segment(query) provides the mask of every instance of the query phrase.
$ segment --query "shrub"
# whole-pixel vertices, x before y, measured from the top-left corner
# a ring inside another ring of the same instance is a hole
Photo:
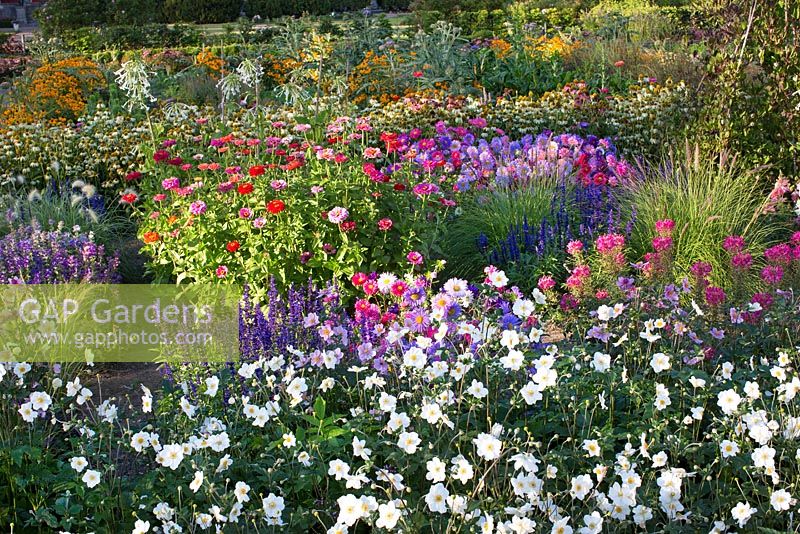
[[[47,3],[35,12],[35,17],[45,36],[56,36],[65,31],[95,24],[105,22],[107,3],[101,0],[55,0]]]
[[[299,0],[295,2],[286,2],[279,0],[245,0],[244,11],[250,17],[257,15],[263,18],[276,18],[284,16],[299,16],[304,14],[317,15],[329,15],[333,12],[348,12],[362,9],[369,4],[369,0]]]
[[[378,3],[381,8],[386,11],[408,11],[411,5],[412,0],[378,0]]]
[[[90,54],[110,49],[119,50],[124,50],[146,48],[160,48],[190,46],[196,46],[200,44],[202,35],[198,29],[190,25],[184,24],[154,24],[120,25],[105,25],[97,27],[86,27],[64,32],[62,37],[70,47],[83,53]]]
[[[700,17],[713,29],[702,37],[712,45],[713,57],[708,65],[710,82],[704,86],[705,106],[697,124],[698,131],[711,140],[716,149],[729,149],[739,154],[753,165],[773,165],[774,173],[789,176],[797,175],[800,168],[800,93],[797,89],[800,78],[800,36],[796,30],[800,25],[800,5],[791,1],[759,2],[754,4],[753,18],[749,21],[750,9],[738,2],[718,2]]]
[[[164,0],[162,8],[163,17],[166,22],[191,22],[200,24],[229,22],[234,21],[239,17],[241,3],[237,0]]]

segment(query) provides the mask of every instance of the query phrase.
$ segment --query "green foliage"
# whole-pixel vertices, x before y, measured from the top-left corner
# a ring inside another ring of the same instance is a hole
[[[299,16],[304,14],[315,15],[329,15],[334,12],[340,13],[354,11],[362,9],[368,5],[368,0],[299,0],[291,2],[280,0],[244,0],[244,11],[248,17],[257,16],[268,19],[286,16]]]
[[[383,10],[388,11],[407,11],[410,7],[413,0],[378,0],[378,4]]]
[[[109,49],[126,50],[145,48],[153,48],[187,46],[196,46],[201,44],[201,34],[197,28],[190,25],[182,24],[171,25],[165,24],[147,24],[141,25],[133,25],[86,27],[64,32],[62,36],[65,42],[71,49],[84,54],[89,54]]]
[[[651,239],[656,221],[666,219],[675,220],[673,255],[678,276],[687,275],[689,268],[694,262],[703,261],[713,265],[712,278],[718,286],[731,279],[727,254],[721,247],[724,238],[730,235],[741,235],[747,241],[748,249],[759,253],[778,240],[787,227],[782,219],[763,214],[766,198],[762,170],[749,170],[744,161],[723,153],[716,156],[701,153],[698,148],[691,149],[688,145],[684,150],[671,154],[656,164],[643,166],[643,179],[628,185],[622,203],[635,220],[631,244],[635,257],[639,257],[652,250]]]
[[[518,0],[507,5],[505,9],[508,21],[518,28],[528,27],[538,29],[542,34],[546,34],[555,28],[567,29],[577,25],[579,15],[584,2],[578,1],[567,2],[550,0]]]
[[[603,0],[584,15],[581,26],[596,34],[608,38],[623,37],[634,42],[645,43],[662,40],[674,36],[680,27],[680,23],[685,21],[688,16],[688,11],[675,8],[660,7],[648,1],[636,0]]]
[[[714,56],[709,64],[710,82],[705,87],[706,108],[698,123],[699,132],[711,138],[715,147],[727,148],[739,154],[753,164],[770,164],[776,174],[794,175],[800,171],[800,153],[797,149],[800,139],[800,36],[797,30],[800,25],[800,3],[792,0],[779,0],[772,2],[721,2],[702,14],[709,32],[708,40],[713,44]]]
[[[48,37],[58,35],[64,31],[90,25],[99,22],[105,22],[107,3],[101,0],[54,0],[46,3],[41,9],[37,10],[35,15],[43,34]]]
[[[234,21],[239,17],[241,4],[239,0],[164,0],[162,8],[163,15],[165,22],[220,23]]]

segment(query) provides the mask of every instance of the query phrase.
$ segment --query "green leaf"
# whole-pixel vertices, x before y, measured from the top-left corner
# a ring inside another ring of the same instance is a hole
[[[313,411],[315,418],[321,420],[325,418],[326,410],[326,401],[319,395],[315,400],[314,404]]]

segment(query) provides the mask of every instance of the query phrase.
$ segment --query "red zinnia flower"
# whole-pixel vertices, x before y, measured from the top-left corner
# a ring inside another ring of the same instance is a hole
[[[170,154],[165,150],[161,149],[155,152],[153,156],[154,161],[157,163],[167,160],[170,158]]]
[[[286,206],[284,202],[278,199],[275,199],[270,201],[267,205],[267,209],[269,213],[274,214],[278,214],[285,210]]]
[[[129,193],[122,195],[121,200],[122,203],[132,204],[137,201],[138,197],[135,193]]]
[[[132,181],[137,179],[141,177],[142,173],[138,171],[131,171],[133,172],[128,173],[125,178],[126,181]]]
[[[240,246],[240,244],[238,241],[234,240],[227,243],[226,248],[228,252],[233,253],[234,253],[239,250]]]
[[[290,171],[298,168],[302,166],[303,164],[302,160],[298,159],[291,160],[288,164],[283,167],[286,171]]]
[[[248,194],[252,192],[254,188],[253,184],[248,182],[246,182],[238,185],[237,190],[239,194],[244,195]]]
[[[249,168],[249,175],[252,177],[263,175],[265,171],[265,167],[262,165],[257,165]]]

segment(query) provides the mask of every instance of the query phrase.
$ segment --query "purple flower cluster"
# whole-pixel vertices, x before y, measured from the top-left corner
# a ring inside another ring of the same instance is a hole
[[[88,234],[75,234],[60,229],[44,230],[36,224],[17,228],[0,240],[0,282],[7,284],[48,284],[71,283],[116,283],[121,280],[118,273],[119,259],[117,255],[109,256],[106,252],[104,246],[97,244]]]
[[[415,129],[396,137],[398,151],[411,161],[411,170],[429,182],[453,181],[453,191],[462,192],[473,188],[480,189],[502,187],[533,187],[543,178],[567,179],[584,186],[615,186],[631,178],[633,173],[629,163],[617,156],[617,150],[609,139],[601,139],[594,136],[581,137],[574,134],[555,134],[547,130],[537,136],[527,135],[518,140],[512,140],[507,136],[497,136],[488,140],[476,135],[465,127],[450,127],[441,122],[436,125],[436,136],[423,138],[421,130]],[[397,169],[391,165],[376,172],[382,176],[390,176]]]

